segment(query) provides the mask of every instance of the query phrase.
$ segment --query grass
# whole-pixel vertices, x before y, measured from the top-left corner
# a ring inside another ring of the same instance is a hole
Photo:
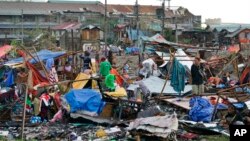
[[[210,136],[212,135],[208,136],[200,136],[199,139],[200,137],[199,141],[229,141],[230,140],[229,137],[222,135],[216,135]]]

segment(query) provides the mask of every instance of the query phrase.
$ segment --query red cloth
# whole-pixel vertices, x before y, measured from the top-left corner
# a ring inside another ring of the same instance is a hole
[[[250,67],[246,67],[248,68],[245,68],[240,78],[240,84],[242,84],[244,80],[244,79],[246,76],[250,71]]]
[[[110,71],[111,74],[115,75],[116,79],[116,83],[120,86],[122,87],[123,83],[123,79],[116,69],[113,69],[113,67]]]
[[[26,53],[21,50],[17,50],[17,52],[20,56],[25,57],[26,57]]]
[[[32,63],[26,62],[26,65],[32,72],[33,86],[37,85],[43,83],[41,82],[49,83],[49,81],[41,75],[39,71],[33,66],[35,65],[30,64]]]

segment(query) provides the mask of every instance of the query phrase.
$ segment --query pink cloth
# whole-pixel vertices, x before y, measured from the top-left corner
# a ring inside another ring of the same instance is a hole
[[[52,120],[49,122],[54,122],[58,121],[62,119],[62,114],[63,116],[62,110],[59,110],[54,116]]]
[[[8,45],[3,45],[5,46],[0,47],[0,58],[7,54],[10,50],[11,52],[12,46]]]

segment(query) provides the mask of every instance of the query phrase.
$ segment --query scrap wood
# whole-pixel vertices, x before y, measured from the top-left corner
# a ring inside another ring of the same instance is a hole
[[[26,84],[26,89],[25,93],[24,104],[23,114],[22,121],[22,126],[21,135],[21,139],[24,140],[24,133],[25,123],[26,111],[26,107],[28,95],[28,87]]]
[[[221,95],[219,94],[226,91],[232,90],[236,88],[245,86],[250,85],[250,83],[248,83],[246,84],[241,85],[226,89],[220,91],[216,94],[220,97],[217,99],[217,101],[213,111],[212,120],[213,121],[215,117],[215,114],[217,110],[218,106],[219,98],[226,99]],[[238,96],[237,98],[238,95],[235,93],[233,94],[238,100]]]
[[[218,91],[218,94],[228,91],[233,90],[237,88],[241,88],[246,86],[250,86],[250,83],[245,83],[247,84],[244,84],[236,86],[229,88]]]
[[[170,75],[170,71],[168,71],[168,73],[166,77],[165,82],[162,89],[160,94],[159,96],[160,98],[163,94],[163,92],[165,88]],[[170,61],[172,57],[171,65],[170,63],[170,69],[168,70],[171,70],[173,66],[173,61],[174,55],[169,48],[170,56],[171,54],[170,59]]]
[[[228,66],[232,64],[235,60],[236,59],[240,56],[238,54],[230,60],[221,70],[218,74],[218,76],[220,76]]]

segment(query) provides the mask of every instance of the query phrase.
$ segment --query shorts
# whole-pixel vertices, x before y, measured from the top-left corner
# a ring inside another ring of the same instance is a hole
[[[202,84],[200,85],[192,85],[192,93],[196,95],[200,95],[204,93],[204,85]]]

